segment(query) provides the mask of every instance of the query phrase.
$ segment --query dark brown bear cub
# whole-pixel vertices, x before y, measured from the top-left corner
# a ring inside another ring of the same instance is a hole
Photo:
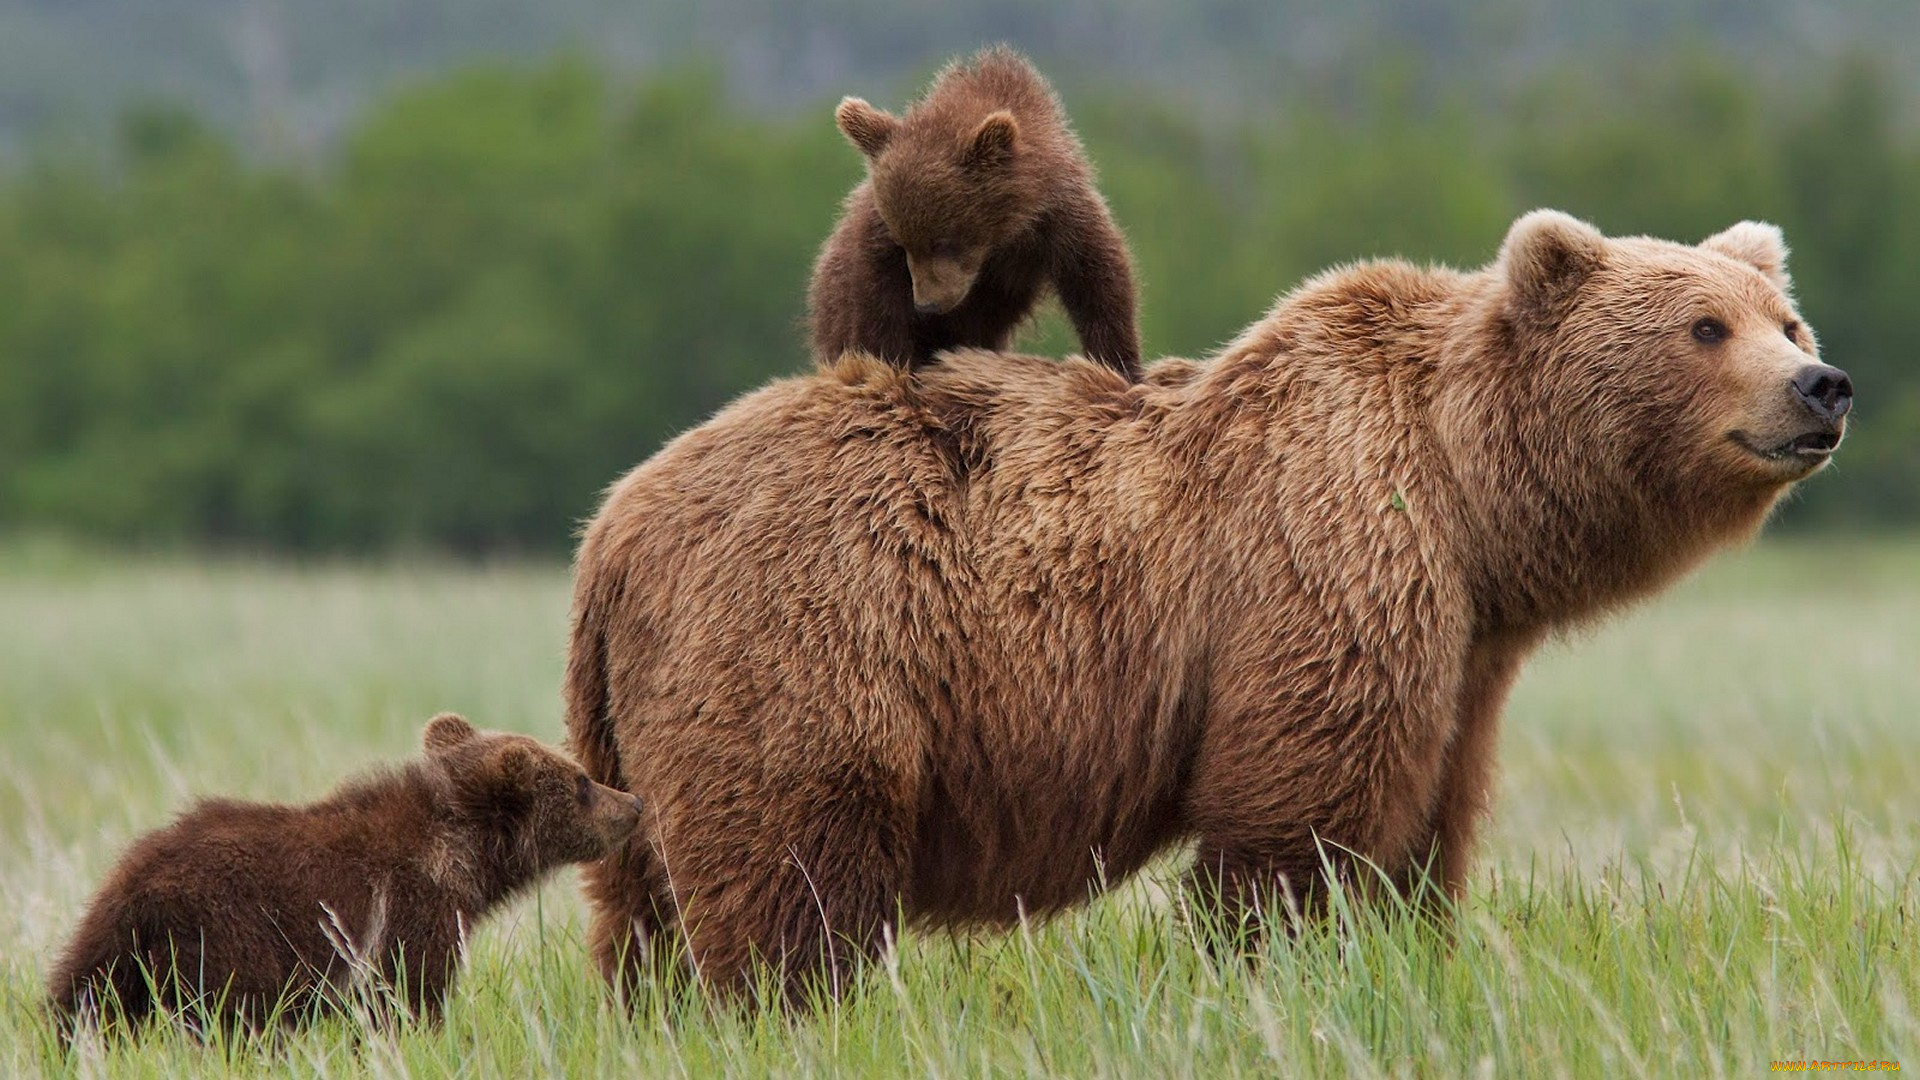
[[[1136,381],[1141,374],[1134,287],[1128,249],[1093,181],[1092,170],[1048,83],[1023,59],[1007,48],[994,48],[943,70],[923,100],[896,118],[855,97],[843,100],[836,111],[838,126],[866,158],[869,177],[854,189],[816,264],[809,297],[813,347],[818,361],[831,365],[844,352],[862,350],[902,368],[922,366],[941,350],[962,347],[1003,349],[1049,285],[1056,291],[1089,356]]]
[[[96,896],[49,980],[54,1013],[68,1030],[79,1017],[136,1022],[163,1008],[192,1023],[205,1016],[232,1026],[258,1027],[272,1017],[295,1022],[362,996],[383,1013],[396,1002],[415,1015],[437,1017],[458,964],[463,937],[475,921],[558,866],[602,857],[622,846],[640,821],[635,798],[591,781],[572,761],[528,736],[478,732],[460,716],[442,713],[424,728],[425,755],[397,769],[348,782],[322,801],[302,807],[210,799],[130,847]]]

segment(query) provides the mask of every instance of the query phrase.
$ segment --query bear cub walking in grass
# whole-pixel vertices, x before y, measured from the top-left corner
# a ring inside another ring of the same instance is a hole
[[[1137,382],[1140,359],[1131,264],[1125,241],[1093,183],[1092,170],[1049,85],[1024,59],[1002,46],[943,70],[924,99],[897,118],[857,98],[844,99],[835,112],[839,128],[866,158],[868,177],[849,195],[843,216],[817,261],[809,295],[813,349],[820,363],[831,364],[847,351],[864,351],[902,368],[926,365],[938,351],[965,346],[1002,350],[1051,284],[1090,356]]]
[[[255,1027],[274,1017],[296,1021],[370,991],[368,1002],[383,1010],[390,994],[415,1015],[437,1016],[458,964],[464,935],[473,922],[559,866],[603,857],[623,845],[640,821],[639,803],[628,794],[594,783],[567,757],[524,735],[479,732],[459,715],[437,715],[424,730],[425,755],[396,770],[350,781],[322,801],[303,807],[211,799],[133,845],[101,888],[49,980],[54,1013],[68,1030],[78,1018],[138,1021],[158,1010]]]

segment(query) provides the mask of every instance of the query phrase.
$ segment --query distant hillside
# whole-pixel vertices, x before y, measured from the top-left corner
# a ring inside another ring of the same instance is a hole
[[[298,147],[324,143],[367,101],[393,83],[478,56],[529,57],[572,48],[634,69],[695,56],[714,59],[733,92],[760,106],[809,103],[852,89],[883,97],[945,55],[1002,38],[1036,53],[1063,82],[1149,83],[1193,105],[1229,112],[1265,96],[1307,89],[1337,95],[1388,63],[1429,89],[1476,96],[1501,92],[1551,67],[1679,45],[1752,61],[1755,79],[1789,88],[1803,65],[1853,51],[1876,54],[1910,77],[1920,32],[1920,3],[1907,0],[1357,0],[1334,11],[1306,0],[1048,0],[711,0],[639,3],[610,0],[0,0],[0,147],[93,133],[128,100],[164,99],[189,105],[259,140]]]

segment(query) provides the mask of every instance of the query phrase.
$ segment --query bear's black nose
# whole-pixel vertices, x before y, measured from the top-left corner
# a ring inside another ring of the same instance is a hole
[[[1836,422],[1846,415],[1850,409],[1853,391],[1850,379],[1844,371],[1827,365],[1809,365],[1793,378],[1793,386],[1797,395],[1816,416],[1825,421]]]
[[[644,812],[644,808],[640,798],[636,795],[631,795],[630,798],[636,812]]]

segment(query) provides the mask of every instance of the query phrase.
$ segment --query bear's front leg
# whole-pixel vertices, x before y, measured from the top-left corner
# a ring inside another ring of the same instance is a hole
[[[1052,270],[1054,288],[1075,329],[1086,355],[1124,375],[1130,383],[1142,380],[1135,288],[1126,242],[1097,194],[1063,207],[1056,221]]]
[[[896,367],[909,368],[930,362],[933,351],[915,338],[912,281],[904,251],[896,244],[871,204],[871,195],[858,195],[846,221],[837,229],[817,267],[809,295],[812,348],[817,363],[831,368],[847,352],[865,352]]]
[[[443,1016],[445,1000],[456,973],[462,943],[456,938],[441,939],[436,932],[426,940],[410,939],[394,942],[380,964],[378,992],[368,992],[365,1003],[372,1017],[382,1024],[390,1026],[398,1022],[403,1015],[421,1023],[438,1024]]]
[[[1251,954],[1259,945],[1274,922],[1290,932],[1323,914],[1330,879],[1344,883],[1351,878],[1351,854],[1338,846],[1318,842],[1309,829],[1261,839],[1215,835],[1203,839],[1183,890],[1208,948],[1220,954]]]
[[[1396,877],[1401,892],[1430,910],[1462,900],[1473,860],[1478,827],[1490,811],[1501,713],[1526,655],[1540,641],[1539,633],[1515,633],[1482,639],[1471,648],[1460,694],[1456,731],[1446,750],[1433,810],[1424,834],[1415,842],[1411,858]]]
[[[1363,904],[1393,892],[1430,825],[1455,715],[1458,681],[1401,676],[1365,654],[1349,654],[1347,670],[1271,665],[1248,671],[1221,710],[1210,717],[1191,783],[1187,825],[1200,839],[1190,889],[1205,924],[1224,937],[1215,943],[1254,944],[1275,919],[1290,927],[1325,915],[1330,887],[1339,887]],[[1302,670],[1336,676],[1335,692],[1303,693]]]

